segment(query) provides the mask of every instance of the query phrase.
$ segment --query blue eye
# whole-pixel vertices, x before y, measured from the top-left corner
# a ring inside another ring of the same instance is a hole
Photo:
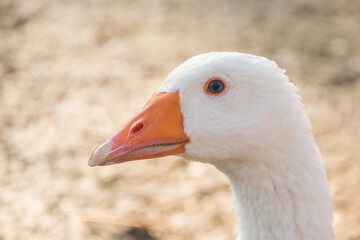
[[[217,95],[221,93],[226,89],[226,85],[225,85],[224,81],[218,78],[212,78],[214,79],[210,79],[205,86],[206,93],[212,95]]]

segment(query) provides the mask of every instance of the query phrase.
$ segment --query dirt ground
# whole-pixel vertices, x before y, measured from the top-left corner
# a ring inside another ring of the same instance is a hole
[[[173,240],[187,239],[202,240],[224,240],[235,239],[231,195],[225,177],[210,166],[170,157],[148,161],[132,162],[105,168],[89,168],[86,161],[94,148],[105,139],[118,131],[123,124],[140,109],[172,69],[193,55],[211,51],[238,51],[265,56],[276,61],[299,87],[310,118],[318,145],[325,159],[334,206],[334,226],[338,240],[360,240],[360,29],[360,2],[350,0],[260,1],[212,0],[204,1],[148,0],[0,0],[0,240],[22,239],[71,240],[83,239],[140,240],[150,239]]]

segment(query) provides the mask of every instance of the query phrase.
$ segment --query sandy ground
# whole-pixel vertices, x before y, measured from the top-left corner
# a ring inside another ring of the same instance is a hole
[[[298,85],[312,123],[317,142],[326,162],[331,192],[334,200],[335,229],[338,240],[360,239],[360,43],[360,2],[351,0],[259,1],[212,0],[190,1],[71,0],[0,0],[0,240],[23,239],[70,240],[83,239],[141,240],[150,239],[173,240],[183,239],[206,240],[235,239],[231,195],[225,177],[212,167],[171,157],[148,161],[133,162],[106,168],[88,168],[87,160],[95,146],[114,133],[139,110],[171,70],[186,59],[199,53],[213,51],[238,51],[262,55],[277,61],[282,68],[286,68],[291,80]]]

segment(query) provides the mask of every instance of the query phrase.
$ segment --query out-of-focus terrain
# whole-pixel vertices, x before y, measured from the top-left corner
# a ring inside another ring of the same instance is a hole
[[[121,240],[148,239],[175,240],[185,239],[204,240],[222,240],[235,239],[231,195],[225,177],[212,167],[171,157],[148,161],[133,162],[104,168],[88,168],[87,160],[93,149],[105,139],[115,133],[132,116],[136,114],[170,71],[191,56],[208,51],[239,51],[265,56],[276,61],[299,87],[310,118],[318,145],[324,156],[334,203],[335,229],[338,240],[360,239],[360,27],[360,2],[351,0],[257,1],[213,0],[209,1],[141,0],[137,1],[125,0],[0,0],[0,240],[25,239],[50,239],[54,240],[101,239]]]

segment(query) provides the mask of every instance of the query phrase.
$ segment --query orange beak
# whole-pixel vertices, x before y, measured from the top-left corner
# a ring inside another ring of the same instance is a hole
[[[182,116],[179,103],[179,96],[176,91],[175,93],[155,93],[145,106],[140,114],[125,124],[117,134],[107,140],[96,149],[92,154],[89,160],[89,166],[108,165],[130,161],[153,158],[183,153],[185,144],[191,140],[184,134]]]

